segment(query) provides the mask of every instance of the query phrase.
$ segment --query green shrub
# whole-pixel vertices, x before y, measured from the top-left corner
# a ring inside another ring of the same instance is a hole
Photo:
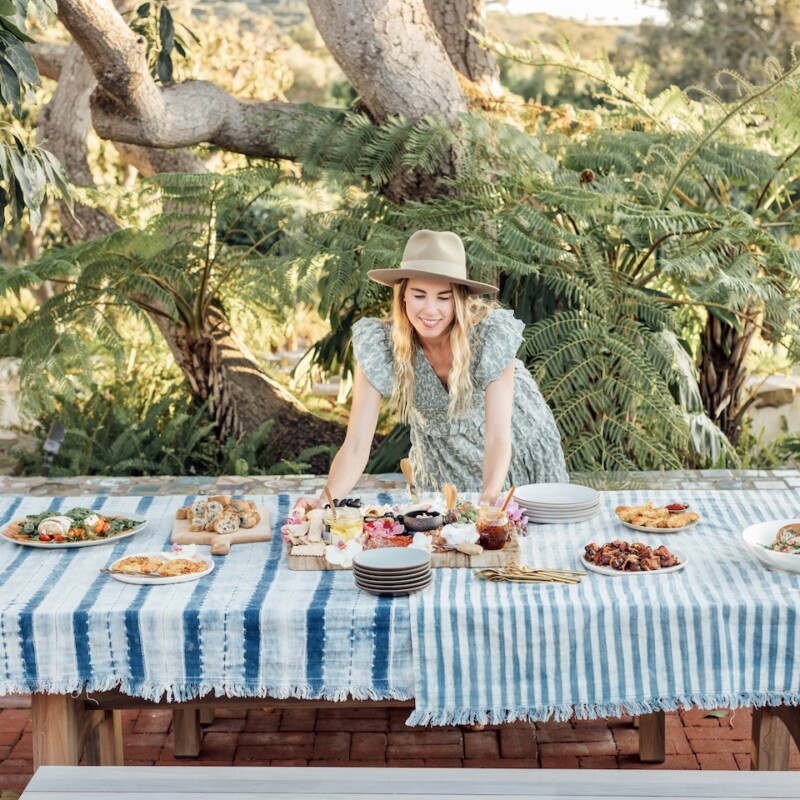
[[[136,377],[130,376],[104,385],[92,384],[88,393],[67,396],[57,395],[51,398],[51,411],[39,419],[41,423],[33,433],[43,442],[52,421],[59,419],[68,433],[50,471],[51,476],[93,475],[101,474],[110,476],[296,474],[310,471],[310,459],[320,455],[331,456],[335,448],[324,446],[306,449],[291,460],[272,461],[267,457],[264,445],[273,423],[266,423],[252,436],[218,440],[214,425],[208,418],[203,407],[193,405],[180,380],[165,383],[161,395],[152,396],[152,384],[144,384]],[[42,470],[41,447],[35,453],[16,451],[22,474],[40,474]]]

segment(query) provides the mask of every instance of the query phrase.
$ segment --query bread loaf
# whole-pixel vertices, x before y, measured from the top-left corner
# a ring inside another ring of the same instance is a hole
[[[241,527],[247,529],[255,527],[261,521],[261,516],[256,512],[250,512],[238,515]]]
[[[238,515],[234,514],[224,514],[215,520],[213,526],[214,531],[221,534],[233,533],[240,528],[240,523]]]

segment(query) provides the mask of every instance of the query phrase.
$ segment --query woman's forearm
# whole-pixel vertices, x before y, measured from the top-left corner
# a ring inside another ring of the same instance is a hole
[[[485,446],[483,464],[481,502],[494,503],[503,489],[509,469],[511,457],[511,445],[510,438],[505,437],[485,440]]]
[[[335,499],[344,499],[359,479],[367,464],[380,410],[380,393],[369,383],[360,366],[357,365],[355,371],[353,398],[349,422],[344,442],[333,460],[330,469],[327,484],[331,496]],[[322,503],[327,502],[323,496]]]
[[[366,466],[369,456],[368,448],[365,453],[362,449],[350,446],[346,440],[332,461],[327,482],[327,486],[332,497],[336,499],[342,499],[346,497],[361,476]],[[326,498],[322,498],[322,503],[327,502]]]

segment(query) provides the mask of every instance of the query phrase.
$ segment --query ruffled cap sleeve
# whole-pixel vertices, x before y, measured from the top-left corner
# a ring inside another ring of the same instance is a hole
[[[362,318],[353,325],[352,332],[354,353],[356,360],[372,386],[380,392],[382,396],[387,397],[391,396],[393,387],[393,352],[389,327],[378,319],[372,318]]]
[[[507,366],[513,361],[522,342],[522,333],[525,326],[523,322],[515,318],[511,310],[503,309],[495,309],[479,323],[477,332],[476,365],[475,379],[478,386],[483,390],[494,380],[498,379]]]

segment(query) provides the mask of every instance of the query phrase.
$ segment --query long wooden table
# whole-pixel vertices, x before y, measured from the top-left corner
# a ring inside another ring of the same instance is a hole
[[[201,649],[213,679],[236,685],[235,679],[216,667],[229,667],[225,653],[242,653],[224,637],[237,625],[247,624],[250,647],[260,648],[250,665],[254,667],[258,698],[208,695],[182,703],[157,702],[116,692],[94,692],[87,694],[32,692],[34,765],[77,765],[82,753],[91,764],[119,764],[123,762],[120,711],[126,708],[173,708],[175,722],[177,755],[192,756],[200,752],[199,721],[215,708],[259,705],[320,707],[331,703],[318,700],[273,700],[269,695],[274,666],[263,668],[264,650],[275,640],[276,618],[268,617],[284,591],[292,592],[293,612],[319,626],[319,617],[326,612],[312,601],[330,588],[345,608],[353,607],[352,630],[361,635],[363,622],[379,612],[393,614],[403,603],[385,603],[379,608],[371,598],[354,596],[345,576],[318,581],[307,573],[286,574],[279,541],[275,541],[265,555],[256,549],[234,552],[218,563],[218,569],[195,590],[159,594],[160,590],[124,588],[98,574],[98,568],[110,555],[109,548],[90,548],[94,552],[44,553],[42,559],[25,552],[4,550],[12,558],[3,574],[5,597],[1,604],[5,632],[18,633],[18,639],[4,640],[7,652],[21,651],[26,680],[40,680],[46,684],[52,675],[84,673],[53,670],[65,660],[68,667],[74,649],[77,665],[86,670],[88,687],[94,678],[106,680],[117,675],[114,665],[129,671],[119,679],[150,678],[150,670],[171,654],[172,640],[160,642],[157,635],[162,617],[161,597],[170,597],[184,605],[171,609],[170,621],[180,620],[183,638],[194,648],[185,650],[187,659],[194,658],[199,665],[198,653]],[[786,769],[789,736],[800,742],[800,720],[796,707],[759,708],[754,715],[753,762],[754,769]],[[733,538],[721,539],[719,530],[729,536],[742,526],[739,520],[720,519],[709,537],[701,533],[681,534],[681,542],[694,542],[713,549],[704,563],[702,550],[696,554],[694,580],[678,582],[668,575],[663,585],[680,589],[704,585],[708,588],[707,568],[717,561],[713,548],[728,551]],[[640,757],[646,761],[663,761],[665,746],[664,713],[660,712],[640,716]],[[784,590],[792,581],[785,574],[772,576],[752,569],[748,576],[769,586],[772,594],[764,607],[785,615],[795,613]],[[387,664],[403,658],[409,638],[396,636],[387,616],[383,630],[393,630],[384,640]],[[603,600],[609,607],[608,599],[618,579],[592,575],[581,588]],[[593,662],[584,654],[579,666],[594,662],[614,680],[621,673],[612,666],[619,661],[619,653],[608,652],[610,667],[606,668],[601,640],[595,652],[601,655]],[[151,537],[162,548],[173,507],[165,504],[158,520],[155,515]],[[22,633],[41,621],[43,632],[61,630],[60,640],[41,633],[34,649],[23,641]],[[355,700],[346,702],[353,707],[373,705],[414,707],[414,701],[383,700],[378,703]],[[564,565],[585,533],[579,529],[567,531],[576,538],[554,563]],[[213,586],[213,597],[228,614],[202,616],[207,609],[206,594]],[[672,701],[681,691],[615,695],[619,697],[666,698]],[[400,683],[388,684],[390,689],[414,687],[407,658]],[[323,654],[309,633],[309,647],[317,646],[306,662],[295,662],[301,679],[304,665]],[[699,593],[696,601],[716,614],[715,595]],[[76,639],[64,635],[65,610],[75,609],[72,625]],[[596,630],[603,617],[594,617],[588,605],[583,607],[588,630]],[[550,542],[558,542],[564,535],[549,530],[532,532],[531,539],[549,537]],[[683,643],[683,654],[711,640],[697,636]],[[764,685],[767,691],[784,691],[791,697],[796,689],[772,685],[771,679]],[[137,648],[137,662],[120,660],[126,648]],[[187,670],[185,680],[206,681],[206,675]],[[277,583],[283,587],[267,601],[265,592]],[[784,647],[787,668],[793,656],[792,647]],[[653,609],[669,601],[661,593]],[[55,598],[52,606],[61,613],[50,615],[49,597]],[[647,604],[639,620],[650,621]],[[581,597],[578,593],[558,596],[561,600]],[[627,658],[624,663],[638,668],[638,660]],[[361,639],[373,642],[371,628]],[[360,662],[353,660],[351,667],[365,664],[362,651]],[[128,625],[136,626],[132,638],[128,638]],[[379,652],[372,644],[367,659]],[[34,672],[43,666],[51,670],[45,673]],[[788,668],[784,672],[791,678],[796,672]],[[702,691],[699,681],[690,691]],[[660,672],[651,669],[650,675],[657,679]],[[399,621],[409,625],[408,613]],[[650,583],[651,591],[657,594],[657,584]],[[17,665],[7,660],[6,671]],[[683,575],[690,576],[691,563]],[[115,646],[104,650],[109,641]],[[168,678],[160,685],[170,685]]]
[[[121,712],[127,709],[172,709],[173,715],[174,754],[178,757],[197,757],[201,748],[201,723],[211,721],[217,708],[253,708],[254,699],[210,696],[186,703],[163,702],[158,703],[112,691],[72,696],[38,693],[32,695],[33,758],[35,767],[57,765],[76,766],[83,755],[87,764],[98,766],[120,766],[124,764]],[[637,718],[640,760],[644,762],[663,762],[665,758],[665,716],[663,711]],[[275,708],[413,708],[414,700],[336,701],[265,698],[258,703]]]

